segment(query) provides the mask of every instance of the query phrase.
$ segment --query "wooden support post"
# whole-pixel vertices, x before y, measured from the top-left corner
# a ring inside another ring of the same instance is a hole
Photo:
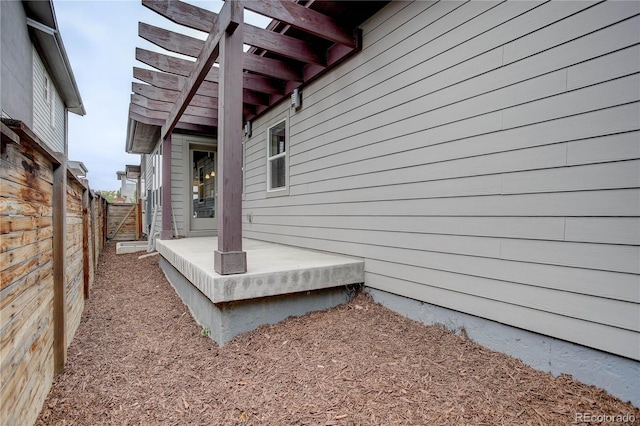
[[[218,213],[218,249],[215,253],[214,268],[217,273],[225,275],[247,272],[246,252],[242,251],[242,224],[241,220],[242,210],[242,126],[243,90],[243,3],[235,1],[226,1],[231,8],[231,22],[238,22],[238,27],[228,29],[220,40],[219,55],[219,73],[218,124],[218,168],[219,172]]]
[[[67,178],[67,166],[65,160],[53,171],[53,199],[52,203],[53,239],[53,284],[54,288],[53,301],[53,317],[54,339],[53,345],[54,359],[54,374],[62,371],[66,362],[67,354],[66,331],[66,284],[65,280],[66,262],[66,220]]]
[[[162,148],[162,196],[161,194],[162,227],[160,239],[169,239],[173,238],[172,222],[171,217],[172,213],[171,184],[171,164],[172,136],[170,132],[163,141]]]
[[[136,215],[136,232],[135,237],[136,241],[140,239],[140,235],[142,234],[142,201],[139,197],[136,201],[137,206]]]
[[[92,237],[90,242],[91,246],[92,259],[92,270],[95,270],[98,260],[98,256],[100,248],[99,241],[99,235],[96,235],[96,199],[93,194],[90,194],[90,223],[91,229],[90,234]],[[100,203],[97,204],[100,206]]]
[[[89,292],[91,272],[91,231],[90,200],[89,189],[85,188],[83,191],[82,201],[83,221],[83,281],[84,295],[85,299],[89,297]]]

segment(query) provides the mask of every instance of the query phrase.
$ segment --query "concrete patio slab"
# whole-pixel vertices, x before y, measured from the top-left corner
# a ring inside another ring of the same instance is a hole
[[[243,247],[247,254],[248,272],[235,275],[219,275],[214,270],[214,251],[217,247],[217,237],[200,237],[174,240],[156,240],[156,248],[161,255],[160,265],[169,281],[195,318],[218,344],[222,345],[238,334],[254,329],[262,324],[278,322],[290,316],[298,316],[312,311],[326,309],[347,301],[350,295],[345,286],[364,282],[364,260],[355,258],[248,239],[243,239]]]
[[[118,242],[116,245],[116,254],[124,254],[137,252],[142,251],[146,251],[148,244],[146,241],[129,241],[125,242]]]
[[[243,247],[247,254],[248,269],[246,273],[234,275],[219,275],[214,271],[213,258],[217,243],[217,237],[201,237],[173,240],[157,240],[156,249],[167,261],[214,303],[228,302],[329,288],[364,282],[364,260],[355,258],[243,238]]]

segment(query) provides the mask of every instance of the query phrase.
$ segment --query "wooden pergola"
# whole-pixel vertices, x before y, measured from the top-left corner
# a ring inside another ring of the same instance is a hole
[[[209,33],[205,41],[143,23],[139,23],[139,36],[168,51],[196,58],[195,62],[143,49],[136,49],[136,59],[158,70],[154,71],[134,67],[133,77],[145,83],[133,82],[129,116],[127,151],[133,153],[150,153],[159,140],[163,140],[162,151],[163,170],[171,171],[171,135],[174,130],[179,130],[217,136],[219,165],[218,218],[218,249],[215,253],[215,271],[221,274],[246,273],[246,253],[242,250],[241,199],[243,125],[290,95],[294,89],[300,88],[361,49],[362,34],[357,26],[385,5],[388,1],[240,0],[227,0],[218,14],[177,0],[142,0],[143,5],[179,25]],[[170,173],[164,173],[162,179],[162,239],[172,238]],[[243,22],[244,9],[273,19],[266,30]],[[242,45],[249,45],[250,49],[244,53]]]

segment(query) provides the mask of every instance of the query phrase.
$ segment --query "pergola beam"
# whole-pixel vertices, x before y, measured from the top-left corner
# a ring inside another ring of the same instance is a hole
[[[134,77],[146,82],[156,87],[172,90],[180,92],[186,83],[188,79],[187,77],[138,68],[134,66]],[[203,81],[197,91],[197,95],[207,96],[211,98],[213,102],[217,102],[219,86],[218,83]],[[244,90],[244,102],[251,105],[269,105],[269,100],[267,95],[263,95],[249,90]]]
[[[362,36],[356,25],[379,8],[366,3],[364,11],[354,9],[352,5],[340,6],[335,2],[315,2],[311,0],[303,1],[304,5],[292,0],[253,0],[244,2],[243,7],[274,20],[267,30],[243,23],[241,33],[243,43],[254,46],[247,52],[241,52],[242,64],[243,110],[244,120],[251,120],[285,98],[292,90],[312,81],[361,49]],[[136,59],[160,71],[143,70],[134,66],[134,77],[155,87],[134,86],[134,92],[150,99],[176,103],[186,82],[194,75],[196,62],[143,49],[136,49]],[[209,38],[223,30],[219,25],[220,15],[179,0],[141,0],[144,6],[177,24],[208,33]],[[139,23],[139,36],[162,48],[179,54],[197,58],[205,51],[207,42],[151,25]],[[220,71],[219,67],[210,66],[204,76],[198,76],[202,81],[194,94],[187,94],[191,99],[182,106],[213,107],[206,101],[217,102],[218,98]]]
[[[156,87],[180,92],[186,81],[185,77],[134,67],[133,72],[134,79],[135,78]],[[205,96],[216,99],[218,95],[217,84],[209,82],[204,82],[199,88],[197,92],[198,95]]]
[[[142,0],[142,5],[163,16],[175,23],[183,25],[205,32],[210,32],[214,21],[217,20],[217,14],[207,11],[209,13],[195,13],[196,9],[200,12],[205,9],[198,8],[182,1],[170,0]]]
[[[198,133],[210,133],[215,132],[216,128],[215,127],[199,125],[198,124],[186,123],[181,121],[176,125],[176,129],[178,129]],[[128,117],[140,123],[153,126],[157,126],[159,132],[160,128],[165,121],[164,119],[150,118],[139,114],[131,110],[131,104]]]
[[[171,31],[142,22],[138,23],[138,36],[166,50],[192,57],[197,58],[203,48],[205,41]]]
[[[263,29],[249,24],[245,24],[243,42],[248,45],[267,50],[286,57],[308,63],[324,66],[326,65],[326,58],[318,49],[307,42],[288,36]],[[143,5],[164,17],[178,24],[194,29],[209,33],[217,17],[215,13],[178,0],[165,0],[161,1],[153,0],[142,0]]]
[[[176,53],[196,58],[202,50],[205,43],[201,40],[147,24],[139,22],[139,36],[144,39],[166,50]],[[287,80],[302,81],[302,73],[300,67],[276,59],[259,57],[248,53],[242,53],[243,60],[243,69],[270,77],[282,80]]]
[[[156,87],[148,84],[133,82],[132,85],[132,92],[135,94],[141,95],[149,99],[166,102],[173,103],[177,100],[180,92],[173,90]],[[196,94],[191,101],[189,105],[193,106],[208,107],[217,106],[217,99]]]
[[[196,63],[188,60],[159,53],[140,48],[136,48],[136,59],[148,65],[161,71],[189,77]],[[253,74],[243,73],[243,88],[271,94],[284,94],[283,85],[275,80]],[[205,78],[205,81],[218,82],[219,78],[219,69],[213,66]]]
[[[141,95],[133,94],[131,96],[131,103],[151,110],[157,111],[170,112],[174,103],[149,99]],[[185,110],[185,115],[197,116],[200,117],[217,119],[218,112],[217,108],[206,107],[193,106],[189,105]]]
[[[148,84],[133,82],[132,85],[132,92],[135,94],[142,95],[148,99],[172,103],[175,103],[181,91],[156,87]],[[217,98],[196,94],[188,105],[208,108],[217,107]],[[243,107],[243,113],[248,116],[255,115],[256,111],[255,106],[244,104]]]
[[[238,25],[242,26],[243,20],[242,13],[237,14],[237,1],[225,3],[221,10],[217,21],[211,31],[197,59],[195,68],[183,86],[181,92],[170,113],[165,124],[162,128],[160,137],[164,140],[173,130],[190,101],[197,92],[205,77],[211,68],[218,56],[219,52],[219,45],[222,38],[227,33],[233,33]],[[242,85],[242,79],[238,84]],[[242,12],[242,6],[239,11]],[[240,105],[240,114],[242,109]]]
[[[160,111],[149,109],[132,103],[130,106],[130,111],[151,119],[164,120],[166,122],[170,116],[170,112]],[[218,126],[218,122],[217,118],[209,118],[184,114],[182,114],[179,121],[190,124],[194,124],[203,126],[216,127]]]
[[[303,31],[324,39],[350,47],[356,48],[354,29],[346,29],[342,26],[334,19],[321,13],[289,0],[272,0],[270,1],[250,1],[246,2],[245,8],[262,15],[269,17]]]

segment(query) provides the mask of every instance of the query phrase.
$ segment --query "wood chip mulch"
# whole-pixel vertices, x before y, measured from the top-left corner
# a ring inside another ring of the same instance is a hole
[[[159,269],[157,256],[138,259],[139,254],[115,255],[115,244],[106,245],[78,332],[69,349],[67,367],[56,379],[36,424],[41,425],[370,425],[507,425],[518,424],[551,425],[575,424],[575,413],[612,416],[625,415],[640,423],[640,410],[607,394],[604,390],[577,382],[567,375],[555,377],[530,368],[516,359],[489,350],[440,327],[424,325],[405,318],[371,301],[367,295],[361,294],[348,303],[329,310],[287,320],[240,335],[221,348],[204,334]]]

